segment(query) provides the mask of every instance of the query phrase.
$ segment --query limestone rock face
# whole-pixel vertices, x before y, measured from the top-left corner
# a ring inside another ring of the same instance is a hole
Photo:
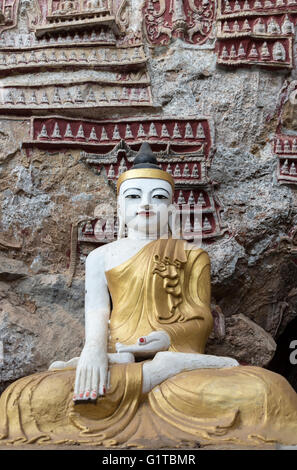
[[[213,354],[235,358],[243,365],[250,365],[262,367],[267,366],[273,357],[277,346],[271,335],[258,325],[242,314],[237,314],[226,319],[226,333],[224,338],[218,341],[213,336],[209,339],[206,350],[207,354]]]
[[[3,346],[4,360],[0,362],[0,389],[10,382],[35,371],[44,370],[54,360],[67,360],[80,354],[84,337],[84,266],[86,255],[96,246],[89,242],[76,244],[75,229],[81,221],[116,209],[116,194],[105,170],[99,164],[92,168],[83,154],[87,152],[91,161],[93,152],[108,156],[110,148],[106,146],[106,134],[97,135],[90,124],[85,135],[81,128],[81,121],[117,121],[125,124],[126,134],[108,135],[109,140],[120,147],[122,139],[132,143],[126,124],[132,118],[140,122],[153,118],[207,118],[213,133],[213,145],[207,165],[207,177],[215,195],[215,205],[222,208],[220,224],[224,227],[220,236],[202,245],[210,255],[212,266],[212,301],[221,308],[226,324],[225,339],[210,338],[207,353],[229,355],[245,363],[263,366],[268,364],[274,353],[278,337],[297,315],[297,283],[296,242],[292,237],[292,229],[297,226],[297,194],[295,185],[280,185],[277,178],[278,159],[275,150],[275,135],[279,132],[294,137],[297,129],[296,106],[290,102],[287,92],[296,78],[296,67],[292,70],[249,68],[224,68],[217,65],[215,23],[208,40],[202,44],[189,43],[173,36],[165,47],[162,43],[152,48],[144,36],[142,54],[126,51],[142,29],[142,1],[129,0],[130,23],[114,57],[107,55],[115,43],[113,37],[97,42],[90,29],[79,36],[67,32],[54,35],[55,39],[38,44],[32,28],[46,20],[46,0],[20,3],[21,8],[5,34],[8,46],[0,42],[1,102],[0,140],[0,340]],[[64,126],[63,140],[54,124],[55,115],[72,120],[72,128]],[[48,128],[44,131],[42,124],[34,134],[34,118],[48,118]],[[146,86],[150,87],[150,102],[137,102]],[[130,61],[136,56],[132,70],[124,61],[119,69],[117,61],[126,54]],[[98,100],[101,83],[107,87],[108,102]],[[69,264],[75,273],[71,287],[67,285]],[[96,49],[103,64],[89,54],[87,48]],[[9,64],[1,62],[9,47]],[[278,247],[285,237],[288,249],[283,250]],[[47,104],[48,99],[56,102],[50,109]],[[110,40],[107,52],[101,45]],[[143,135],[143,140],[153,138],[154,128],[151,136]],[[46,63],[41,53],[47,50]],[[31,50],[36,46],[35,57]],[[118,148],[119,159],[122,149]]]
[[[81,320],[83,316],[83,296],[84,288],[82,282],[75,282],[71,291],[67,288],[65,277],[57,275],[45,276],[40,274],[10,283],[1,281],[0,286],[0,341],[3,358],[0,362],[0,392],[4,389],[6,385],[19,378],[42,370],[46,370],[55,359],[68,360],[79,355],[83,346],[84,330]]]
[[[9,281],[24,277],[28,274],[28,270],[24,263],[20,261],[6,258],[1,256],[0,261],[0,280],[5,281]]]

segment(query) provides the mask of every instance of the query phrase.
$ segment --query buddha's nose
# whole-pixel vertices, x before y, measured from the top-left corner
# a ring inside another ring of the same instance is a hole
[[[150,200],[150,196],[148,195],[143,195],[142,198],[141,202],[141,206],[146,210],[149,210],[150,209],[150,205],[151,201]]]

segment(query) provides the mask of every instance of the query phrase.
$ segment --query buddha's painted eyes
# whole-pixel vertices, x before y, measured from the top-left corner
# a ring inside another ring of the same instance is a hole
[[[136,199],[138,199],[142,197],[138,194],[129,194],[125,196],[125,198]],[[152,196],[153,198],[158,199],[168,199],[168,197],[162,194],[154,194],[156,195]]]
[[[125,198],[129,198],[134,199],[140,198],[141,196],[137,194],[128,194],[130,195],[126,195]]]

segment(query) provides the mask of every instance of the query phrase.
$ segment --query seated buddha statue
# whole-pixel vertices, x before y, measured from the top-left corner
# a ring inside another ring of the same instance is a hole
[[[85,345],[79,358],[52,363],[50,370],[19,379],[8,387],[0,397],[0,442],[15,445],[20,443],[76,444],[146,448],[181,447],[197,445],[222,444],[262,446],[266,443],[297,444],[297,394],[282,376],[258,367],[240,366],[235,359],[204,354],[205,345],[213,325],[210,303],[210,261],[207,252],[193,244],[175,236],[173,216],[168,216],[174,192],[174,180],[170,174],[161,170],[148,144],[143,144],[131,169],[121,174],[117,182],[119,219],[118,239],[92,251],[86,261],[85,321]]]

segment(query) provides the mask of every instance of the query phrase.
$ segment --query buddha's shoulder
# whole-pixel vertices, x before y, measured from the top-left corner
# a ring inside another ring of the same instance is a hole
[[[101,259],[103,258],[101,257],[113,249],[112,248],[112,247],[116,247],[118,240],[116,240],[116,241],[105,244],[97,248],[90,252],[86,260]]]
[[[96,262],[96,264],[100,264],[104,265],[105,259],[120,252],[127,244],[127,241],[125,244],[125,239],[120,239],[103,245],[95,249],[88,255],[87,259],[87,263],[94,262]]]

